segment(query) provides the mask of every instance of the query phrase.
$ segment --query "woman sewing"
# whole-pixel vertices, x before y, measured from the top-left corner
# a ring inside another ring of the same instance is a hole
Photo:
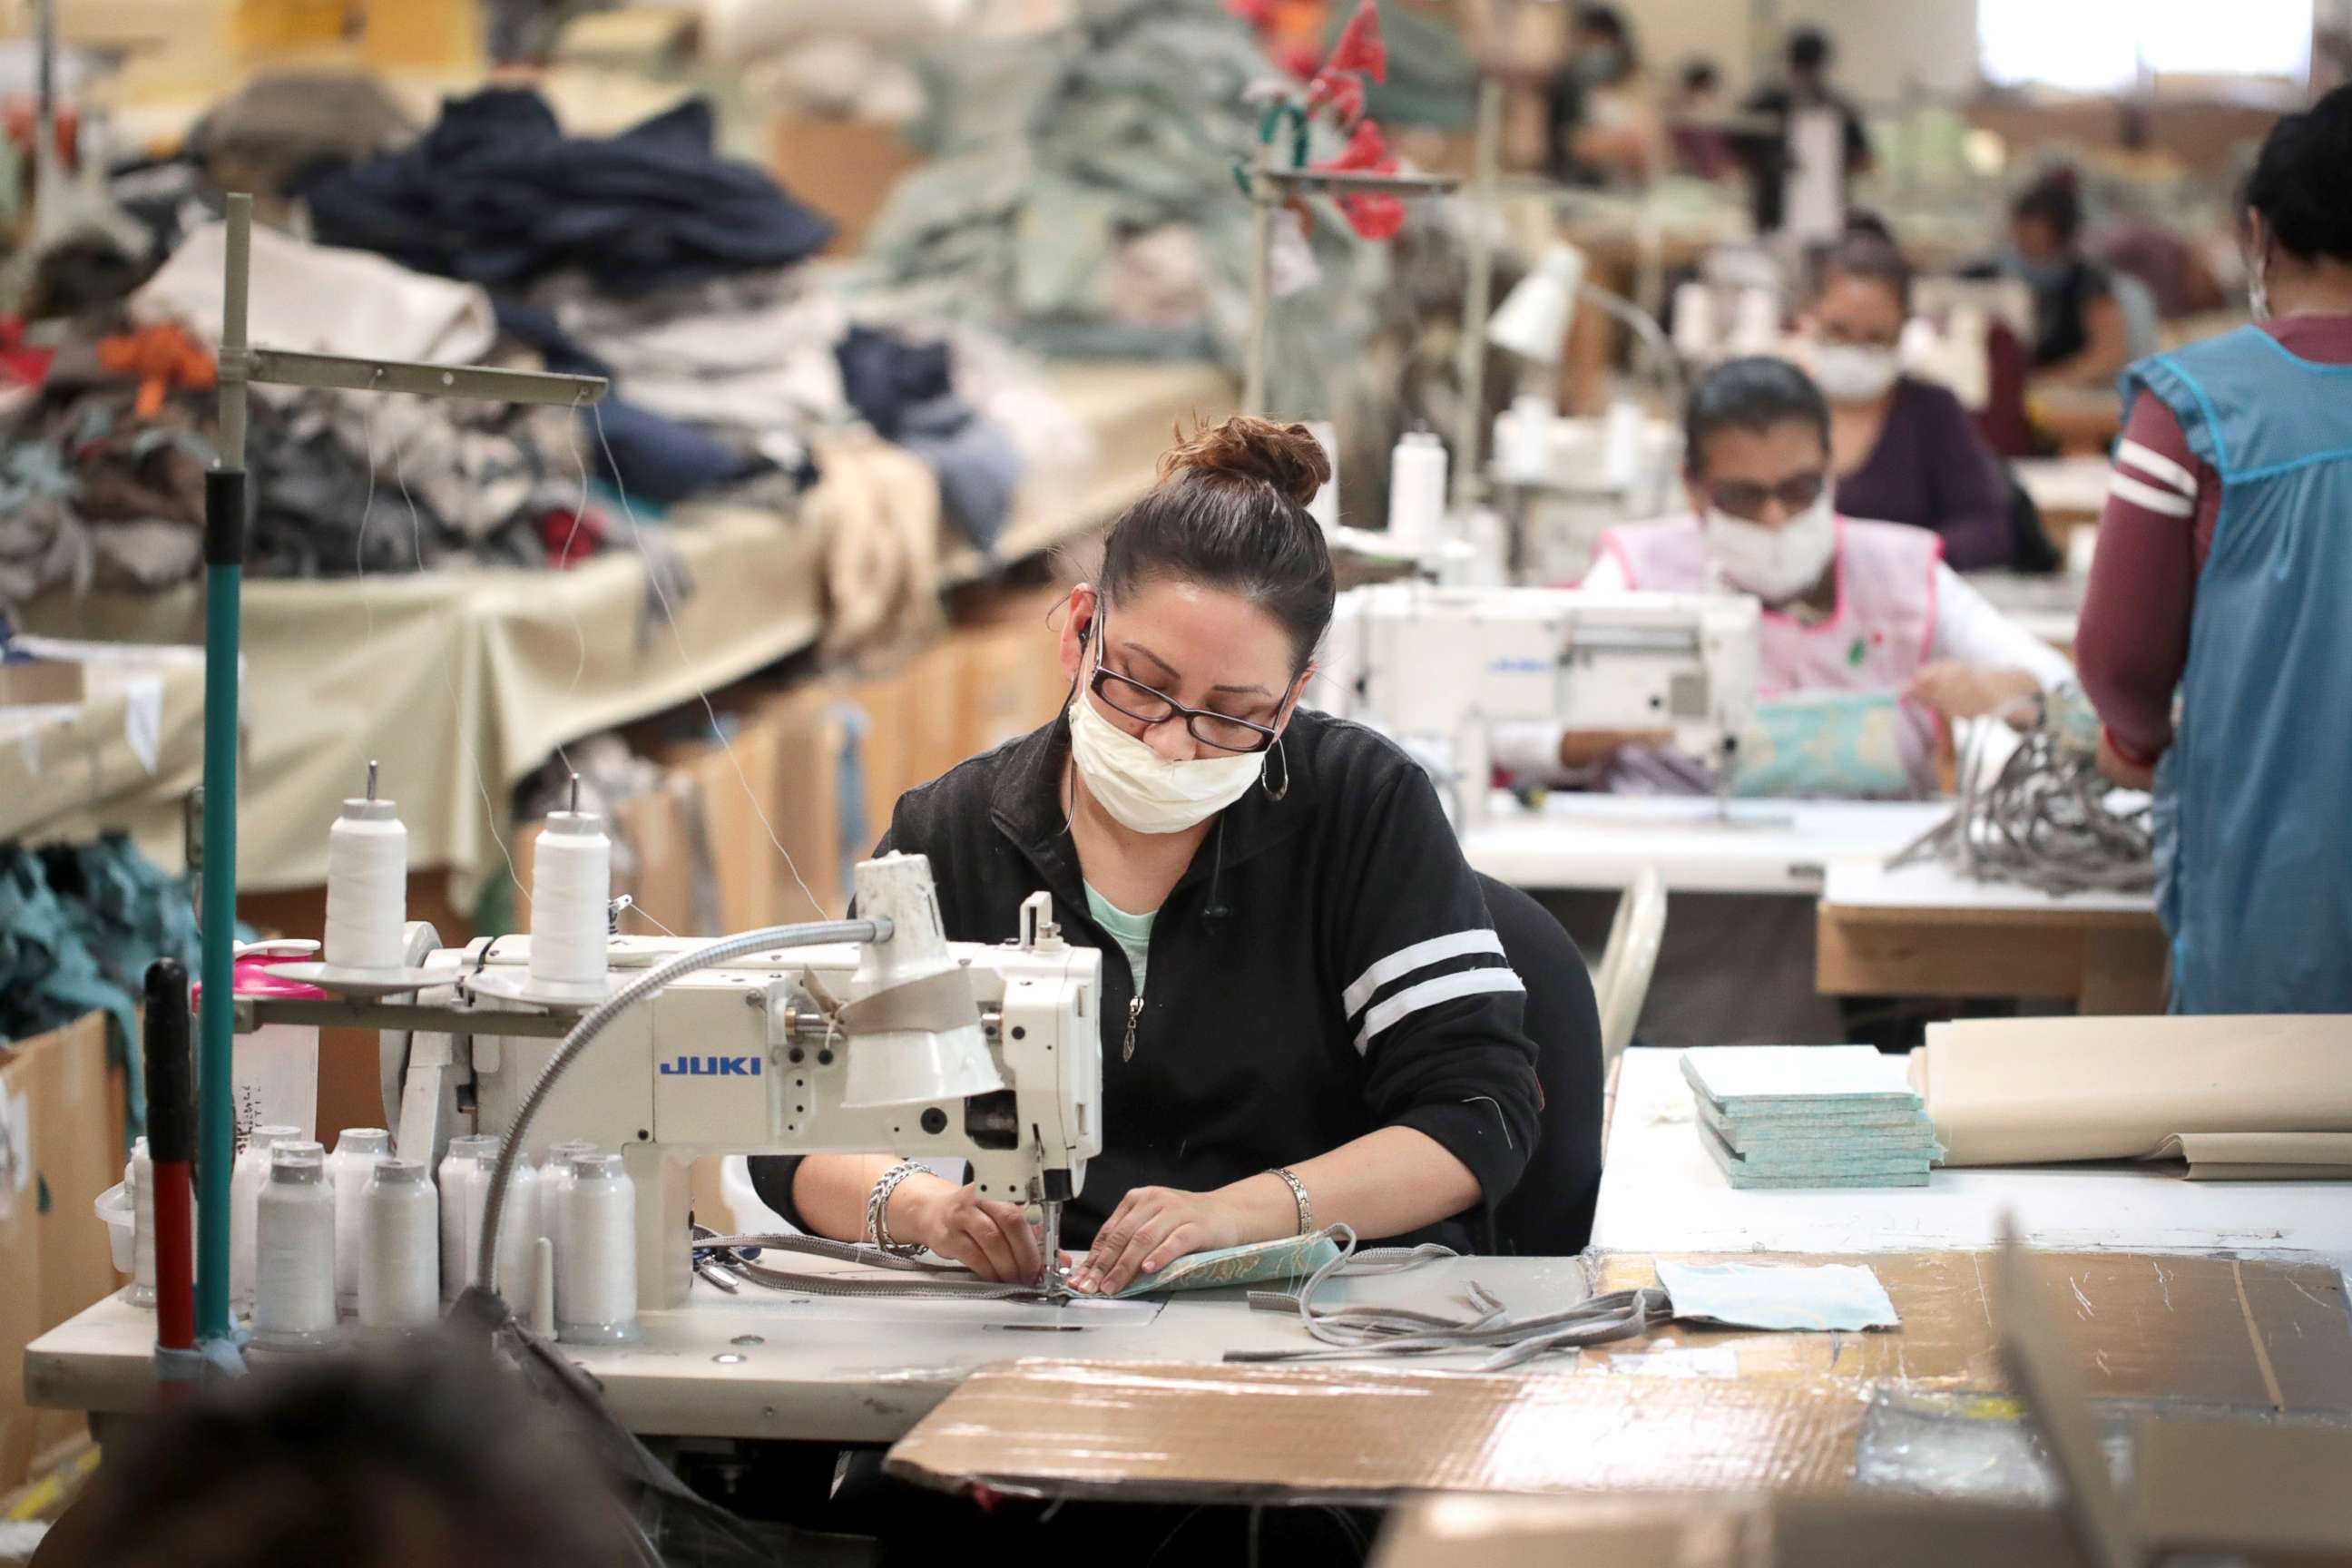
[[[1023,897],[1048,889],[1066,936],[1103,950],[1104,1150],[1064,1217],[1066,1241],[1091,1248],[1071,1283],[1110,1293],[1189,1253],[1292,1236],[1341,1221],[1367,1238],[1423,1235],[1470,1248],[1519,1177],[1536,1137],[1535,1047],[1522,1029],[1523,992],[1430,784],[1408,756],[1371,731],[1298,707],[1334,605],[1334,570],[1320,530],[1304,510],[1330,468],[1305,428],[1238,417],[1181,444],[1162,460],[1160,482],[1109,530],[1098,576],[1072,589],[1058,646],[1073,697],[1055,721],[902,797],[882,847],[929,856],[951,940],[1011,939]],[[1034,1279],[1042,1259],[1022,1212],[885,1155],[754,1161],[754,1179],[769,1205],[818,1235],[929,1249],[995,1279]]]
[[[1811,336],[1813,377],[1829,403],[1832,453],[1839,505],[1850,516],[1924,527],[1942,539],[1944,561],[1958,572],[2008,564],[2013,553],[2009,489],[2000,466],[1950,390],[1904,374],[1897,347],[1909,309],[1910,268],[1895,246],[1872,235],[1853,233],[1824,253],[1804,321]]]

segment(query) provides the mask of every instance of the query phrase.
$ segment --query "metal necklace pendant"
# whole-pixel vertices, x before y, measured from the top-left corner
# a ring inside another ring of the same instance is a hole
[[[1131,1061],[1136,1047],[1138,1026],[1144,1004],[1144,996],[1139,993],[1131,998],[1129,1007],[1121,1055],[1121,1062]]]

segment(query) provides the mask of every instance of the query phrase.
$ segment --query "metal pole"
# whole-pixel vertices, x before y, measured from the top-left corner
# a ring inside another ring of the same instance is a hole
[[[1481,462],[1485,420],[1486,324],[1491,309],[1496,184],[1504,100],[1500,78],[1482,72],[1479,88],[1473,175],[1475,195],[1469,207],[1468,273],[1460,349],[1461,413],[1456,433],[1451,502],[1458,512],[1484,500],[1488,489]]]
[[[233,946],[236,875],[236,780],[240,649],[240,596],[246,507],[246,366],[251,198],[239,193],[226,198],[227,239],[220,369],[219,459],[205,482],[205,677],[204,752],[204,841],[205,860],[202,899],[198,1152],[198,1234],[195,1331],[199,1342],[226,1340],[233,1331],[229,1304],[229,1191],[233,1145]]]
[[[1249,328],[1246,341],[1242,412],[1255,415],[1263,412],[1265,396],[1265,363],[1272,298],[1273,220],[1279,194],[1276,184],[1270,176],[1275,165],[1273,142],[1262,139],[1257,147],[1250,194],[1253,205]]]

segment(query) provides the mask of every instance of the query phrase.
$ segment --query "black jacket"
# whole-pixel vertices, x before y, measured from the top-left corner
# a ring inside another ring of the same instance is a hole
[[[1133,1058],[1121,1057],[1133,983],[1123,952],[1089,915],[1060,783],[1069,743],[1063,718],[902,796],[881,847],[929,856],[950,939],[995,942],[1014,937],[1020,900],[1049,889],[1065,937],[1102,950],[1105,1146],[1065,1217],[1065,1243],[1083,1247],[1132,1186],[1155,1184],[1204,1192],[1269,1168],[1300,1163],[1385,1125],[1415,1127],[1452,1152],[1479,1179],[1485,1205],[1426,1234],[1463,1248],[1486,1242],[1491,1208],[1515,1186],[1537,1137],[1536,1047],[1522,1031],[1523,988],[1502,954],[1479,889],[1423,771],[1385,738],[1355,724],[1303,710],[1292,721],[1270,771],[1279,785],[1286,761],[1290,785],[1279,802],[1257,786],[1224,812],[1156,916]],[[789,1216],[792,1160],[753,1160],[754,1180],[766,1201]]]

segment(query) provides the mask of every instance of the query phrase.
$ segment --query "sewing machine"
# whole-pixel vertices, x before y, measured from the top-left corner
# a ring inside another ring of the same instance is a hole
[[[1444,747],[1454,784],[1457,828],[1470,828],[1485,819],[1492,725],[1518,721],[1550,722],[1576,731],[1673,731],[1677,746],[1717,763],[1718,796],[1728,798],[1740,734],[1753,714],[1757,687],[1759,606],[1749,596],[1591,592],[1544,588],[1474,589],[1392,583],[1352,590],[1339,597],[1318,687],[1328,710],[1373,725],[1403,742]]]
[[[526,1134],[532,1157],[570,1138],[620,1152],[635,1188],[637,1277],[641,1310],[683,1306],[691,1282],[688,1167],[700,1155],[856,1152],[969,1160],[981,1194],[1041,1208],[1049,1261],[1055,1257],[1061,1205],[1082,1189],[1087,1160],[1101,1151],[1098,952],[1063,942],[1044,892],[1023,903],[1018,938],[1001,946],[944,942],[925,858],[896,855],[856,868],[860,914],[892,920],[887,941],[760,951],[683,975],[611,1021],[552,1089]],[[420,955],[422,965],[450,978],[406,1001],[305,1005],[362,1011],[383,1033],[383,1078],[401,1156],[438,1161],[451,1136],[474,1130],[506,1134],[582,1007],[550,1009],[521,1001],[528,941],[509,936]],[[613,937],[609,989],[708,942],[691,939]]]

